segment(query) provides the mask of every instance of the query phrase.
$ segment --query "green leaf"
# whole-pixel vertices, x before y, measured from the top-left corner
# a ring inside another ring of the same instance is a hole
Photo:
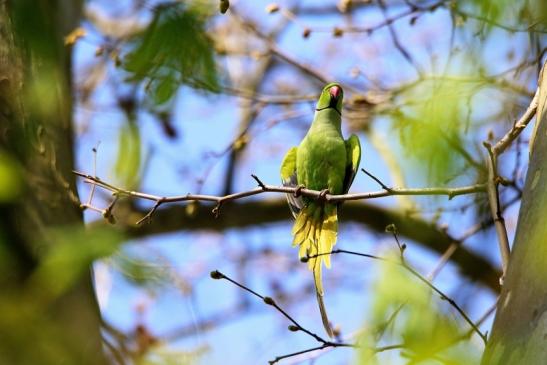
[[[191,350],[187,350],[172,348],[164,344],[160,344],[151,348],[144,356],[137,359],[137,365],[190,365],[200,363],[201,358],[208,352],[207,347],[198,347]]]
[[[42,260],[40,265],[30,278],[29,293],[35,303],[44,303],[55,299],[73,286],[83,274],[89,270],[94,260],[108,256],[115,252],[123,240],[118,231],[106,228],[89,230],[82,227],[66,227],[53,230],[48,234],[48,239],[51,243],[50,248]]]
[[[115,172],[117,177],[123,186],[130,188],[135,186],[140,176],[141,152],[141,143],[140,132],[137,124],[133,122],[128,122],[120,129],[118,148],[118,154],[115,168]]]
[[[478,23],[480,27],[480,31],[486,33],[500,26],[500,25],[508,30],[515,29],[523,30],[528,28],[533,29],[545,30],[547,5],[544,0],[513,1],[509,0],[461,0],[454,3],[452,7],[455,16],[463,15],[464,21],[467,17],[475,19]]]
[[[364,345],[360,350],[357,364],[390,364],[389,355],[398,360],[392,363],[399,363],[402,352],[411,359],[412,364],[432,364],[441,358],[451,364],[477,364],[481,351],[474,344],[467,339],[460,339],[461,334],[466,334],[469,329],[468,325],[459,319],[451,307],[442,308],[441,304],[447,302],[442,300],[426,285],[417,279],[407,270],[395,263],[400,260],[398,253],[390,257],[390,262],[379,263],[381,269],[372,291],[367,293],[373,300],[372,308],[366,321],[365,331],[361,341]],[[401,344],[401,349],[392,350],[377,354],[373,349],[378,346]]]
[[[133,50],[127,55],[123,66],[130,75],[130,80],[137,82],[146,81],[151,87],[147,89],[155,103],[162,104],[172,99],[179,85],[184,84],[197,88],[213,91],[218,91],[219,87],[212,40],[206,35],[206,22],[209,16],[202,8],[179,3],[174,3],[156,7],[155,15],[148,28],[133,40]]]
[[[156,289],[163,284],[167,283],[170,280],[169,269],[163,265],[153,262],[149,259],[142,259],[133,255],[125,253],[116,254],[112,259],[112,264],[127,280],[139,286],[148,287],[152,289]]]
[[[171,99],[175,93],[178,87],[178,82],[171,76],[173,75],[169,75],[161,79],[158,79],[154,84],[152,91],[152,95],[153,99],[156,104],[160,105],[165,103]]]
[[[395,131],[398,131],[405,157],[409,157],[415,164],[414,171],[423,171],[425,176],[434,183],[444,183],[461,173],[465,165],[465,160],[459,152],[464,149],[463,136],[466,126],[465,103],[471,92],[470,87],[460,82],[443,81],[423,82],[403,96],[403,104],[410,104],[393,116]],[[414,99],[416,95],[421,95],[419,100]]]

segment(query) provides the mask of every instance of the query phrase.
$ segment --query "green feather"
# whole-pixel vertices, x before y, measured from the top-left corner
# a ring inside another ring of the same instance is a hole
[[[361,149],[360,142],[358,138],[354,133],[345,141],[346,149],[346,159],[347,163],[346,170],[344,185],[344,193],[348,192],[350,187],[353,182],[354,178],[357,173],[361,158]]]
[[[308,132],[298,147],[291,148],[287,153],[281,166],[281,177],[283,184],[291,186],[302,185],[309,189],[316,190],[328,189],[330,194],[342,194],[347,192],[358,170],[361,154],[359,139],[354,135],[344,141],[341,130],[341,117],[343,92],[339,84],[332,83],[325,86],[317,103],[314,119]],[[287,194],[289,205],[296,219],[292,231],[293,237],[293,246],[299,246],[299,257],[308,257],[308,267],[313,273],[319,307],[323,323],[328,334],[332,337],[332,330],[330,326],[323,301],[324,290],[322,282],[322,266],[330,267],[330,253],[336,243],[338,230],[337,205],[320,202],[308,197],[297,198],[292,194]]]
[[[281,175],[282,181],[289,180],[294,173],[296,169],[296,157],[297,147],[292,147],[287,153],[282,163],[281,170]]]

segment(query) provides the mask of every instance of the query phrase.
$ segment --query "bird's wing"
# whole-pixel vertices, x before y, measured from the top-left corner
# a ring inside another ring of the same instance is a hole
[[[345,195],[349,190],[357,173],[359,166],[361,158],[361,147],[360,142],[358,138],[354,133],[345,141],[347,158],[346,171],[344,181],[344,189],[343,191]]]
[[[283,186],[287,186],[294,187],[298,186],[296,167],[297,147],[292,147],[287,153],[283,160],[281,167],[281,178]],[[287,199],[291,212],[295,218],[300,211],[304,207],[304,203],[301,197],[295,197],[294,194],[286,194]]]

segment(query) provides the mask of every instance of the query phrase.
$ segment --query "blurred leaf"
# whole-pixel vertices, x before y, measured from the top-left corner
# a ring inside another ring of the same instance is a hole
[[[474,5],[477,7],[479,16],[484,17],[493,21],[499,21],[503,19],[501,19],[506,13],[507,8],[509,4],[513,3],[513,1],[507,0],[473,0]]]
[[[19,195],[23,186],[21,172],[17,162],[6,153],[1,151],[0,152],[0,203],[16,200]]]
[[[459,336],[470,329],[455,319],[453,315],[446,314],[440,307],[440,299],[434,295],[430,288],[419,281],[401,266],[391,263],[381,263],[381,270],[378,281],[374,285],[373,293],[369,293],[374,299],[370,316],[366,323],[369,330],[365,332],[362,340],[365,345],[360,352],[358,364],[372,364],[376,363],[389,364],[389,354],[378,355],[374,353],[373,348],[387,344],[402,344],[402,352],[415,364],[422,364],[437,363],[442,358],[446,363],[455,364],[473,364],[478,362],[480,351],[468,341],[458,340]],[[397,314],[386,329],[386,324],[398,309]],[[400,258],[395,254],[391,261],[396,261]],[[400,362],[400,354],[396,358],[396,363]],[[377,356],[384,356],[380,361]]]
[[[463,83],[447,81],[438,82],[425,82],[410,91],[402,97],[408,98],[410,105],[394,116],[394,127],[399,133],[401,143],[405,151],[405,156],[411,157],[416,164],[416,169],[425,171],[429,179],[436,183],[441,182],[446,183],[446,180],[453,178],[454,174],[461,173],[464,161],[458,150],[464,148],[462,133],[465,126],[465,117],[464,113],[466,96],[470,92]],[[423,99],[417,100],[412,100],[417,95],[423,95]]]
[[[83,27],[78,27],[73,30],[67,35],[65,36],[64,41],[65,45],[72,45],[76,43],[79,39],[84,37],[85,36],[87,32],[86,31]]]
[[[479,21],[481,25],[481,30],[489,31],[493,29],[499,24],[509,28],[522,29],[526,29],[526,26],[544,30],[547,18],[547,3],[543,0],[518,1],[504,0],[470,0],[454,2],[454,6],[458,9],[462,10]]]
[[[125,187],[132,188],[138,182],[141,162],[141,140],[139,128],[137,124],[133,122],[128,122],[120,129],[118,148],[118,154],[115,169],[116,176]]]
[[[51,243],[46,256],[41,260],[41,264],[32,275],[30,280],[29,293],[33,298],[32,302],[36,303],[53,300],[61,295],[75,284],[89,268],[94,260],[110,255],[117,250],[119,245],[122,241],[122,237],[117,231],[105,228],[89,230],[82,227],[68,227],[60,229],[53,230],[48,234],[48,239]]]
[[[4,287],[0,294],[0,352],[1,364],[39,364],[50,365],[59,364],[82,364],[83,346],[89,346],[89,342],[83,344],[80,337],[71,335],[56,313],[58,305],[65,310],[59,310],[57,314],[82,318],[82,323],[74,322],[73,326],[80,326],[87,321],[89,311],[86,307],[79,308],[73,293],[83,293],[92,288],[82,286],[81,278],[88,275],[91,263],[98,258],[111,255],[123,240],[118,231],[103,229],[86,229],[82,226],[50,230],[46,236],[47,242],[42,242],[43,246],[48,246],[40,264],[23,285],[18,281]],[[74,305],[67,308],[67,301]]]
[[[165,345],[160,345],[147,352],[143,358],[137,360],[136,365],[189,365],[199,363],[200,357],[202,357],[207,350],[206,348],[198,348],[193,351],[185,351],[171,348]]]
[[[140,286],[146,286],[155,289],[161,285],[169,281],[170,277],[168,268],[160,264],[155,263],[149,258],[143,259],[125,253],[121,254],[121,253],[112,257],[113,265],[128,281]]]
[[[207,36],[205,27],[208,16],[204,8],[180,3],[171,3],[156,8],[155,15],[152,21],[145,31],[134,40],[134,47],[132,52],[128,54],[125,60],[124,67],[130,74],[130,81],[147,81],[147,89],[155,103],[162,104],[172,99],[180,83],[184,83],[194,87],[218,92],[218,82],[212,40]]]
[[[156,86],[154,91],[152,95],[156,104],[162,104],[166,102],[173,96],[177,89],[178,85],[175,79],[170,75],[158,81],[155,86]]]

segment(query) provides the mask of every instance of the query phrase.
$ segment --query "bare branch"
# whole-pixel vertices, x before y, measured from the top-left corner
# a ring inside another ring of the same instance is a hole
[[[150,221],[152,216],[163,202],[164,202],[164,199],[162,198],[158,199],[150,211],[142,218],[135,224],[139,225],[141,224],[145,221]]]
[[[244,290],[263,300],[263,302],[274,307],[278,311],[290,321],[293,323],[295,329],[292,327],[288,327],[294,331],[301,331],[307,334],[312,337],[319,342],[329,346],[354,346],[349,344],[341,344],[333,343],[324,339],[318,335],[314,333],[300,325],[297,321],[278,305],[272,298],[267,296],[263,296],[259,294],[253,290],[229,277],[222,273],[217,270],[211,272],[211,278],[218,280],[220,279],[224,279],[230,282]]]
[[[197,194],[190,194],[164,197],[125,189],[118,187],[104,181],[97,177],[76,171],[73,172],[77,175],[83,177],[85,182],[102,188],[116,194],[118,196],[124,196],[146,200],[154,201],[156,204],[145,218],[149,218],[156,210],[158,206],[164,203],[169,203],[189,201],[208,201],[217,203],[214,213],[218,214],[221,205],[227,202],[264,193],[273,193],[296,194],[317,199],[323,199],[327,202],[332,203],[353,200],[361,200],[377,198],[396,195],[447,195],[451,200],[454,196],[484,192],[486,187],[486,184],[477,184],[468,186],[453,188],[446,188],[438,187],[424,188],[404,189],[390,188],[380,191],[364,193],[344,194],[337,195],[327,194],[323,191],[313,190],[300,187],[289,187],[266,185],[254,175],[251,176],[258,182],[259,187],[254,189],[237,193],[221,196]]]
[[[388,21],[389,17],[388,17],[386,5],[383,0],[377,0],[380,7],[384,16],[385,22],[387,25],[393,43],[395,47],[400,53],[407,62],[416,70],[417,74],[421,77],[424,73],[420,66],[414,59],[408,50],[404,47],[400,41],[397,33],[392,23],[392,21]],[[417,10],[414,6],[410,8],[414,11]]]
[[[498,156],[503,153],[520,134],[522,131],[528,124],[536,113],[538,104],[539,92],[539,87],[535,93],[533,98],[528,107],[524,113],[521,117],[514,125],[492,148],[492,152],[494,156]]]
[[[520,134],[534,116],[537,110],[539,94],[539,87],[528,107],[522,116],[506,134],[493,146],[487,142],[482,142],[488,153],[487,166],[488,174],[487,189],[489,204],[497,235],[502,261],[503,274],[500,283],[503,283],[503,278],[505,275],[510,255],[510,250],[509,241],[500,203],[498,186],[502,178],[498,177],[497,164],[497,157],[504,152]]]
[[[499,178],[497,174],[497,156],[493,153],[492,146],[487,142],[482,143],[488,151],[489,157],[487,161],[488,173],[488,178],[487,189],[489,204],[497,235],[502,261],[502,269],[503,273],[499,283],[503,285],[503,278],[505,275],[510,254],[510,250],[508,236],[500,206],[498,186],[499,182]]]
[[[363,168],[361,170],[368,176],[380,185],[383,189],[387,191],[390,191],[393,190],[386,185],[379,179],[375,176]]]
[[[217,270],[211,272],[210,277],[217,280],[224,279],[259,298],[266,304],[272,306],[292,323],[294,324],[288,327],[290,331],[301,331],[307,334],[322,344],[321,346],[277,357],[268,363],[274,364],[283,359],[286,358],[317,350],[329,347],[357,347],[357,345],[347,343],[327,341],[321,337],[302,326],[282,308],[275,302],[273,298],[267,296],[263,296],[255,291],[229,277]]]
[[[284,355],[278,356],[273,360],[269,361],[269,365],[272,365],[277,363],[281,360],[313,352],[324,350],[328,348],[333,348],[333,346],[320,345],[316,347]],[[396,344],[395,345],[391,345],[379,347],[377,347],[370,350],[374,353],[378,353],[396,349],[402,349],[404,345],[400,344]],[[298,362],[314,358],[310,357],[308,359],[298,358]]]
[[[290,331],[301,331],[309,335],[322,344],[319,346],[279,356],[269,362],[270,365],[275,364],[284,359],[328,348],[347,347],[358,347],[358,345],[349,343],[328,341],[308,330],[302,326],[270,297],[262,295],[222,273],[217,270],[210,273],[211,278],[218,280],[225,279],[242,289],[261,299],[265,303],[272,306],[291,322],[294,324],[288,327]],[[403,348],[403,344],[398,344],[394,345],[391,345],[374,348],[371,350],[376,353],[390,350]],[[376,258],[375,256],[362,254],[366,256]]]

